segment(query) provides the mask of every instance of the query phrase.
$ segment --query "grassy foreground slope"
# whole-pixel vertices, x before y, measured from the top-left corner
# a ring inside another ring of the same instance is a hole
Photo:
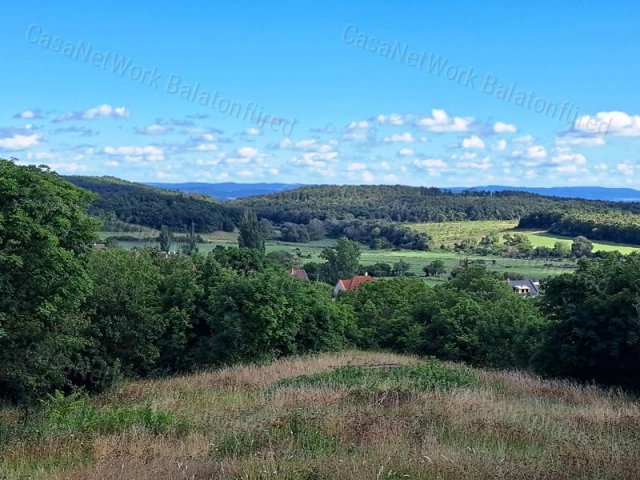
[[[640,408],[637,402],[621,394],[566,382],[546,381],[521,373],[495,372],[403,356],[377,353],[347,352],[304,358],[288,358],[263,366],[243,366],[169,379],[128,383],[117,390],[94,399],[56,400],[37,417],[20,424],[17,411],[0,410],[3,422],[0,478],[107,479],[129,480],[174,479],[469,479],[496,478],[561,479],[568,478],[635,479],[640,466]]]

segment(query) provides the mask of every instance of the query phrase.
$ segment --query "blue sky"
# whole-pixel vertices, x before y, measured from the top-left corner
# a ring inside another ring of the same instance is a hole
[[[207,181],[326,183],[397,183],[446,187],[497,184],[538,186],[571,185],[640,186],[640,61],[640,2],[616,1],[614,9],[603,2],[575,0],[563,2],[432,1],[400,2],[331,1],[317,2],[111,2],[96,6],[78,2],[14,2],[3,6],[2,63],[6,70],[0,78],[0,156],[28,164],[46,164],[63,174],[112,175],[136,181]]]

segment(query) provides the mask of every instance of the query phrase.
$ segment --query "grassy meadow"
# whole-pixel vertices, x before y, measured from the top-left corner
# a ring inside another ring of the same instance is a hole
[[[521,479],[635,479],[640,468],[640,405],[624,394],[561,381],[547,381],[524,373],[491,371],[405,356],[354,351],[301,358],[288,358],[264,365],[237,366],[169,379],[130,382],[95,398],[52,399],[43,410],[23,419],[23,412],[0,408],[0,479],[102,480],[209,479]]]
[[[552,248],[557,241],[570,245],[574,239],[551,234],[544,231],[517,229],[517,221],[499,221],[489,220],[487,221],[469,221],[434,223],[412,223],[407,225],[416,230],[430,235],[436,248],[442,245],[451,246],[455,243],[465,239],[481,240],[484,236],[495,233],[501,236],[507,233],[518,233],[528,237],[533,247],[544,246]],[[594,251],[619,251],[625,255],[640,250],[640,246],[593,241]]]

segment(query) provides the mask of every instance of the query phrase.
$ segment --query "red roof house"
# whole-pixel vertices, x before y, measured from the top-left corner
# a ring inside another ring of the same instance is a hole
[[[290,272],[291,276],[303,281],[309,281],[308,275],[304,269],[292,268]]]
[[[375,278],[365,273],[365,275],[361,275],[355,276],[351,278],[338,281],[334,289],[334,296],[343,291],[347,291],[354,290],[364,283],[375,280]]]

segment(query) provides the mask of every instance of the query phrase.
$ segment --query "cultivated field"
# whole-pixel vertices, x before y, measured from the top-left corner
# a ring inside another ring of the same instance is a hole
[[[528,237],[534,247],[543,246],[552,248],[557,241],[570,245],[574,239],[550,234],[544,231],[516,229],[517,221],[468,221],[433,223],[411,223],[406,225],[416,230],[430,235],[436,248],[442,245],[450,246],[464,239],[471,239],[479,241],[485,236],[494,233],[500,235],[500,241],[505,233],[518,233]],[[593,241],[594,251],[619,251],[624,254],[640,251],[640,247],[610,242],[601,242]]]
[[[377,353],[349,352],[280,360],[265,366],[240,366],[183,377],[127,383],[108,394],[89,399],[78,398],[74,400],[57,398],[42,412],[23,419],[20,411],[0,409],[0,479],[112,480],[203,479],[555,479],[578,478],[603,479],[636,479],[640,466],[640,405],[623,394],[557,381],[544,381],[528,374],[486,371],[405,356]]]

